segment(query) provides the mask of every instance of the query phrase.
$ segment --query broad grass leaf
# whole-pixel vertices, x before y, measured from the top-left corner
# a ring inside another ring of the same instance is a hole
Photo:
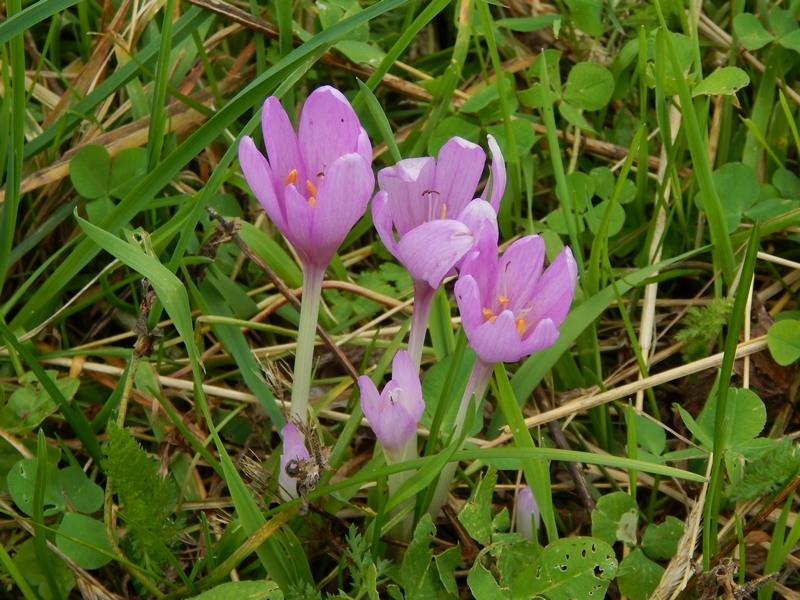
[[[514,599],[530,598],[538,594],[552,600],[571,600],[575,598],[598,600],[604,598],[610,583],[617,574],[618,564],[612,547],[604,541],[594,538],[581,536],[560,539],[548,545],[534,564],[520,572],[513,588]]]
[[[775,361],[780,365],[785,366],[789,365],[800,359],[800,321],[788,319],[784,319],[773,324],[767,332],[767,341],[770,352]]]
[[[113,557],[112,550],[103,523],[97,520],[82,514],[69,512],[64,515],[56,536],[56,544],[59,549],[81,567],[88,570],[97,569],[109,563]]]
[[[763,26],[755,15],[751,13],[741,13],[734,18],[733,27],[736,35],[744,47],[748,50],[757,50],[770,43],[774,38]]]
[[[692,92],[692,97],[703,95],[730,95],[734,94],[739,90],[749,85],[750,79],[746,72],[737,67],[727,66],[718,69],[707,76],[696,86]]]

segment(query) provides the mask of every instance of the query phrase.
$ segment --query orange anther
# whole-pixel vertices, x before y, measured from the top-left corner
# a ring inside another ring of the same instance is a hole
[[[443,203],[441,209],[441,219],[445,219],[446,218],[447,208],[446,204]]]
[[[493,324],[494,320],[495,322],[496,316],[491,309],[487,308],[483,308],[482,311],[483,317]]]
[[[296,169],[293,169],[287,176],[285,180],[285,182],[287,185],[291,184],[295,184],[297,180],[297,174],[298,174]]]
[[[312,209],[315,208],[316,201],[316,197],[315,196],[311,196],[308,200],[308,202],[309,204]]]
[[[316,187],[311,181],[307,180],[306,183],[306,187],[311,197],[315,197],[317,193],[317,191]]]
[[[523,318],[521,318],[516,320],[516,326],[517,332],[520,337],[524,334],[526,326],[526,320]]]
[[[508,297],[503,295],[499,295],[498,298],[499,302],[501,306],[506,307],[509,301]]]

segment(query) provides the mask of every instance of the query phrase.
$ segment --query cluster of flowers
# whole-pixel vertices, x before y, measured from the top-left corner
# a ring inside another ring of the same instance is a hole
[[[478,359],[458,411],[457,430],[461,428],[473,394],[480,399],[496,362],[513,362],[553,344],[570,307],[576,283],[577,267],[569,248],[565,248],[545,270],[545,242],[534,234],[518,239],[499,257],[497,216],[506,181],[505,163],[495,139],[487,137],[491,155],[491,176],[480,196],[476,195],[487,157],[481,147],[456,136],[441,147],[437,157],[408,158],[378,172],[378,193],[373,197],[375,178],[371,167],[372,151],[371,142],[346,98],[336,89],[325,86],[310,93],[302,110],[297,133],[277,98],[267,98],[261,114],[266,157],[248,136],[242,139],[238,155],[247,182],[272,221],[295,248],[306,279],[321,282],[328,265],[344,239],[372,201],[372,220],[384,245],[410,273],[414,284],[414,304],[408,347],[394,355],[392,378],[380,393],[368,376],[359,378],[362,410],[391,463],[407,457],[410,444],[416,454],[416,428],[425,406],[418,374],[430,308],[435,293],[446,277],[458,273],[455,294],[465,334]],[[308,388],[309,373],[299,372],[295,366],[292,417],[306,418]],[[285,441],[282,466],[291,459],[308,459],[294,423],[287,424],[282,433]],[[319,287],[306,285],[314,297],[303,297],[303,303],[319,303]],[[305,342],[298,334],[298,356]],[[316,323],[317,307],[309,312]]]

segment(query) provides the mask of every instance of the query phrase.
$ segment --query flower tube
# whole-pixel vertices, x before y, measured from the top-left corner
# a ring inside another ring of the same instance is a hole
[[[517,532],[527,539],[533,541],[534,537],[533,533],[535,528],[538,528],[540,520],[540,511],[529,486],[526,486],[519,490],[516,501],[515,523]]]

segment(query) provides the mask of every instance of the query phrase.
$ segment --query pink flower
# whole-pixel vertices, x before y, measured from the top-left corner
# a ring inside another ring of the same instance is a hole
[[[286,471],[287,464],[292,460],[297,461],[303,460],[308,461],[310,457],[303,438],[294,423],[288,421],[281,431],[281,436],[283,440],[283,450],[280,460],[279,485],[281,489],[281,494],[287,499],[297,498],[297,479],[289,475]]]
[[[555,343],[559,327],[567,315],[574,293],[577,276],[577,266],[569,248],[565,248],[547,269],[543,270],[545,254],[544,241],[537,234],[521,238],[513,243],[498,261],[496,241],[490,236],[482,237],[476,249],[464,261],[455,291],[464,329],[471,346],[483,363],[513,362]]]
[[[540,511],[531,491],[530,487],[527,486],[519,490],[516,502],[516,517],[515,515],[516,530],[524,537],[532,541],[534,527],[538,528],[540,521]]]
[[[478,146],[460,137],[453,137],[441,147],[437,159],[426,157],[405,159],[378,173],[379,192],[373,201],[372,212],[376,228],[385,246],[408,270],[415,281],[425,281],[435,290],[444,278],[473,246],[480,229],[487,224],[497,234],[496,215],[505,186],[506,174],[502,155],[494,137],[488,136],[488,142],[492,153],[491,184],[484,189],[480,199],[475,198],[477,186],[483,174],[486,153]]]
[[[259,151],[250,137],[243,137],[239,146],[239,158],[246,180],[269,217],[294,247],[305,267],[310,266],[324,270],[353,226],[364,213],[374,188],[374,175],[371,168],[372,148],[367,136],[347,99],[336,89],[325,85],[317,89],[308,96],[302,111],[297,134],[294,130],[284,109],[276,97],[268,97],[262,109],[262,127],[267,157]]]
[[[380,395],[375,385],[369,377],[361,376],[358,381],[361,394],[361,408],[378,440],[389,454],[396,454],[402,451],[407,443],[415,436],[417,426],[425,406],[419,376],[407,351],[401,350],[395,354],[392,365],[392,379],[386,385]]]

